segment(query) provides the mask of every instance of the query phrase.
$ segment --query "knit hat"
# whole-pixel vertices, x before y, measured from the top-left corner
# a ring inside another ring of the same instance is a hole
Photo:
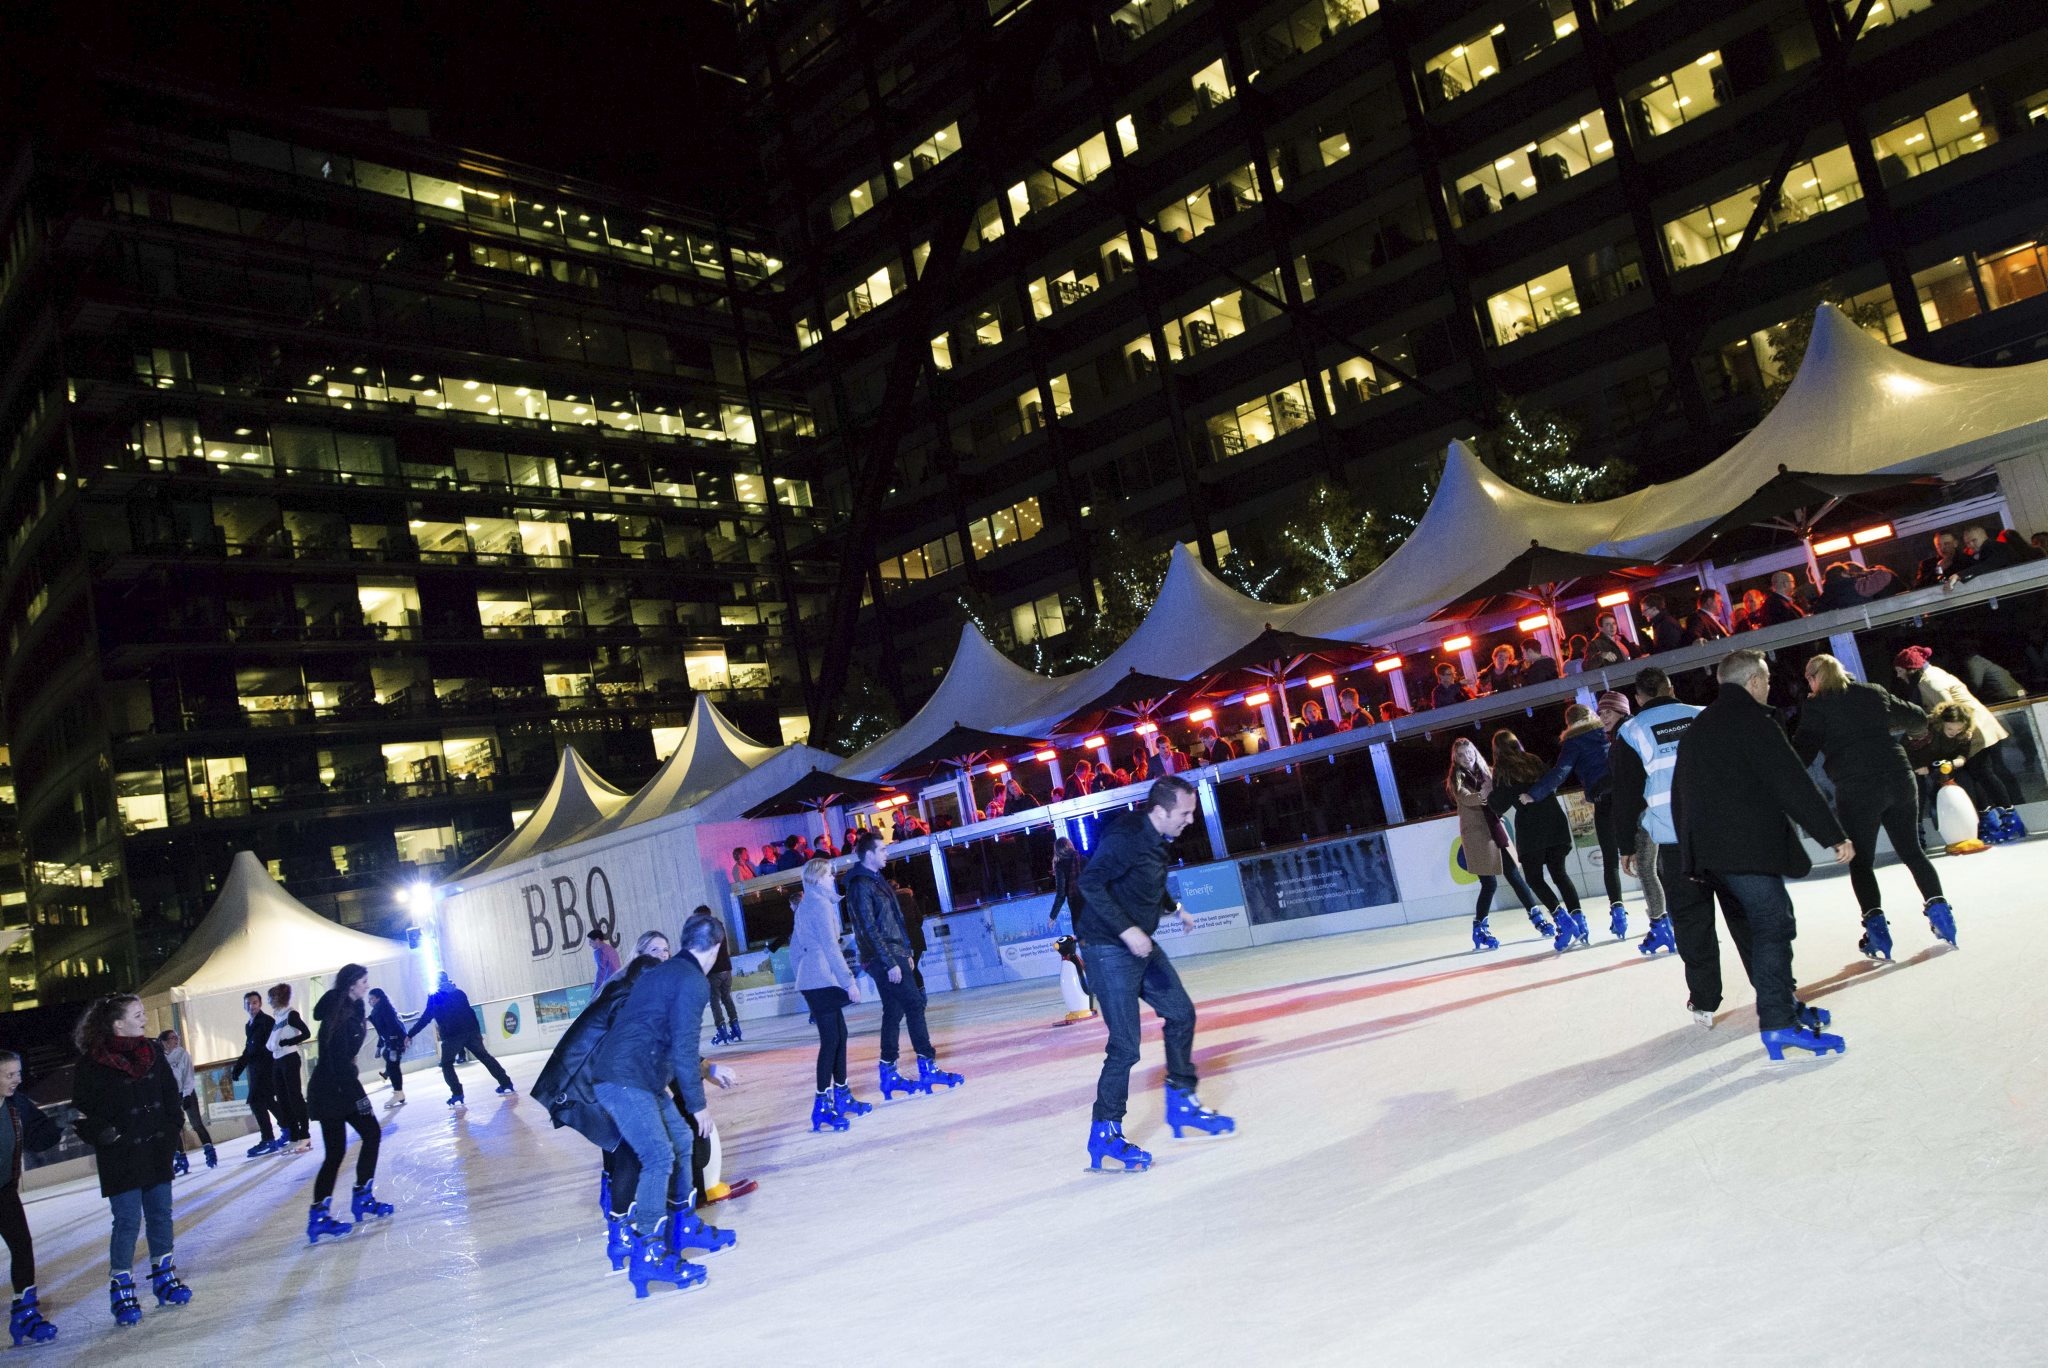
[[[1599,694],[1596,703],[1596,711],[1612,711],[1624,717],[1630,716],[1632,711],[1630,702],[1626,695],[1618,691],[1609,690]]]
[[[1931,660],[1932,650],[1924,645],[1913,645],[1905,648],[1898,652],[1894,661],[1895,667],[1900,670],[1917,671],[1926,668]]]

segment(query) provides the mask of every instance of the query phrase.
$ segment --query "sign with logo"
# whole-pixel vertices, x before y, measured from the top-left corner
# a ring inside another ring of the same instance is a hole
[[[1244,900],[1252,926],[1395,904],[1400,901],[1391,858],[1383,832],[1367,834],[1244,859],[1238,865]]]

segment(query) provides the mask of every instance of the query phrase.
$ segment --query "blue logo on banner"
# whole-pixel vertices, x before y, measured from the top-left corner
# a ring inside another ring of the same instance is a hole
[[[521,1017],[519,1005],[516,1001],[508,1004],[504,1013],[502,1024],[503,1034],[509,1037],[517,1035],[520,1029]]]

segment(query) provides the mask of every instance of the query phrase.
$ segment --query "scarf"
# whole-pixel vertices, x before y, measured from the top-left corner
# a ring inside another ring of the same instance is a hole
[[[94,1053],[94,1061],[115,1070],[132,1080],[140,1080],[149,1073],[157,1058],[156,1047],[147,1036],[130,1037],[115,1035],[109,1037]]]

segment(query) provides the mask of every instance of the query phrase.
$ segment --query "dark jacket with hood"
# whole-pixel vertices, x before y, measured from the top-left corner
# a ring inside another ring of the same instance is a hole
[[[378,1034],[380,1052],[388,1058],[402,1057],[407,1041],[406,1027],[388,998],[378,998],[369,1011],[369,1024]]]
[[[72,1102],[78,1114],[74,1126],[81,1140],[95,1149],[101,1192],[106,1198],[169,1183],[185,1119],[178,1085],[160,1047],[149,1041],[154,1060],[141,1078],[132,1078],[118,1068],[85,1056],[75,1067]]]
[[[1514,841],[1523,862],[1532,865],[1572,848],[1572,836],[1563,805],[1553,796],[1537,792],[1549,778],[1547,774],[1530,783],[1514,783],[1502,769],[1496,768],[1492,790],[1487,800],[1488,810],[1498,817],[1511,813],[1515,815]],[[1525,804],[1519,800],[1524,793],[1532,794],[1532,800]]]
[[[1758,874],[1799,877],[1811,871],[1811,861],[1794,828],[1794,822],[1822,845],[1834,846],[1846,839],[1836,819],[1771,710],[1738,685],[1722,683],[1717,698],[1694,719],[1679,743],[1670,795],[1683,872],[1696,879],[1715,874]]]
[[[1902,781],[1910,767],[1896,734],[1924,732],[1928,724],[1927,714],[1918,706],[1875,684],[1852,681],[1845,690],[1815,694],[1803,704],[1793,744],[1801,761],[1810,765],[1816,756],[1825,756],[1824,769],[1837,788],[1856,781]]]
[[[462,990],[451,986],[438,989],[430,996],[421,1016],[407,1034],[408,1039],[419,1034],[431,1023],[436,1025],[442,1041],[464,1041],[482,1035],[472,1006]]]
[[[1529,791],[1536,800],[1550,797],[1575,775],[1588,802],[1595,802],[1605,796],[1610,783],[1610,753],[1611,737],[1597,720],[1588,720],[1567,730],[1563,737],[1557,762]]]
[[[591,1066],[619,1011],[643,971],[661,962],[650,955],[636,956],[617,977],[611,979],[577,1016],[556,1046],[531,1089],[531,1095],[543,1105],[555,1127],[570,1126],[602,1150],[609,1151],[622,1141],[613,1119],[596,1100]]]
[[[358,1057],[369,1031],[365,1007],[337,987],[326,990],[314,1006],[314,1018],[319,1026],[319,1054],[305,1092],[309,1116],[317,1120],[340,1120],[370,1112],[371,1105],[358,1077]]]

